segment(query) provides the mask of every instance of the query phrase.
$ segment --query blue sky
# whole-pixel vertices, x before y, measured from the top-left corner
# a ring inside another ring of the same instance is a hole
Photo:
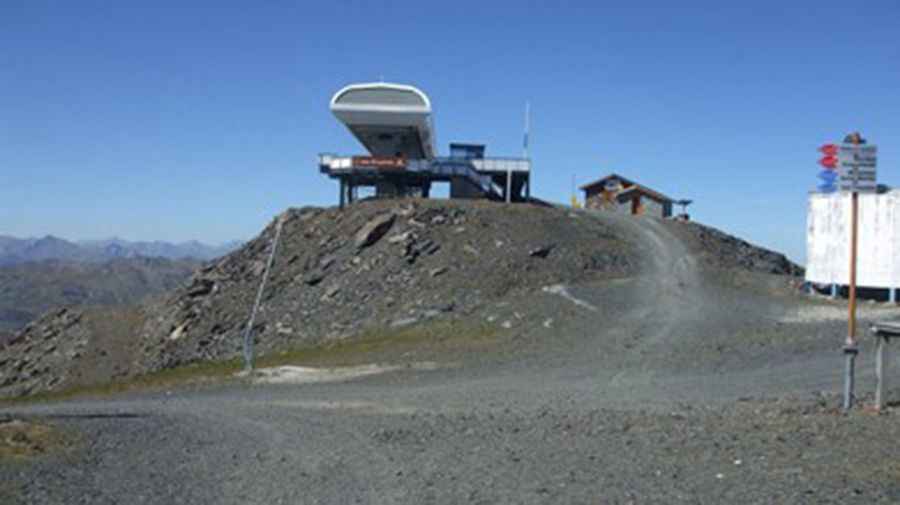
[[[857,128],[879,148],[879,178],[900,187],[900,3],[870,1],[853,10],[838,2],[650,2],[401,2],[379,5],[375,2],[208,2],[182,6],[189,2],[48,2],[7,0],[0,3],[0,234],[31,236],[50,234],[76,239],[116,236],[132,239],[223,241],[254,236],[273,215],[290,206],[335,204],[336,184],[318,173],[314,156],[323,151],[354,153],[362,150],[328,111],[330,95],[347,83],[380,79],[417,85],[432,97],[440,151],[456,140],[483,141],[492,155],[520,154],[524,103],[531,102],[535,194],[552,201],[568,202],[573,174],[580,184],[615,170],[671,195],[695,199],[694,218],[804,260],[806,193],[816,184],[816,146]]]

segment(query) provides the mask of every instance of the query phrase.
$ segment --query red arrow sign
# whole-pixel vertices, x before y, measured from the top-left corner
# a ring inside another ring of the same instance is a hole
[[[838,160],[837,156],[831,155],[826,155],[819,160],[819,164],[829,170],[835,170],[837,166]]]
[[[838,146],[834,144],[823,144],[818,150],[822,153],[827,156],[833,156],[837,155],[838,151]]]

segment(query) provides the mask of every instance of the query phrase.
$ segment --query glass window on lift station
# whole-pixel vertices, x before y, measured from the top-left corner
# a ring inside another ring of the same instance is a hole
[[[460,159],[484,159],[485,145],[483,144],[450,143],[450,157]]]

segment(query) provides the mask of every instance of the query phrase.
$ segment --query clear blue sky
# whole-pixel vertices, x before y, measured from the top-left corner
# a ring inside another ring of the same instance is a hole
[[[314,157],[321,151],[352,153],[362,150],[327,110],[331,94],[347,83],[380,79],[417,85],[432,97],[440,152],[453,140],[486,141],[489,154],[520,154],[524,101],[532,103],[535,194],[554,201],[568,202],[573,173],[580,184],[615,170],[673,196],[695,199],[694,218],[804,260],[806,192],[815,185],[817,145],[857,128],[880,148],[880,179],[900,186],[900,5],[896,1],[864,2],[855,10],[845,2],[682,2],[587,2],[565,6],[551,2],[415,2],[378,6],[379,2],[209,2],[187,7],[175,2],[51,2],[6,0],[0,3],[0,234],[36,236],[50,233],[73,239],[119,236],[130,239],[199,240],[214,242],[254,236],[273,215],[290,206],[335,204],[336,184],[318,173]]]

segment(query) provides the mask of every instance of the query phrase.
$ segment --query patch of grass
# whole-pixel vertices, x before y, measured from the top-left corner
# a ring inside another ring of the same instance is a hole
[[[394,359],[406,353],[415,351],[428,352],[469,349],[482,349],[496,343],[502,332],[497,326],[484,323],[468,324],[455,321],[439,321],[428,324],[419,324],[401,328],[380,328],[366,331],[350,339],[322,346],[291,349],[259,357],[257,361],[257,367],[268,367],[292,364],[326,366],[349,366]]]
[[[289,349],[258,356],[255,362],[257,368],[291,365],[320,366],[347,366],[382,361],[395,360],[405,353],[418,351],[427,352],[443,352],[448,350],[483,349],[496,344],[503,331],[496,326],[483,323],[467,324],[451,321],[439,321],[426,324],[419,324],[401,328],[382,328],[365,331],[349,339],[320,346]],[[242,358],[233,358],[226,360],[199,362],[137,376],[123,381],[77,386],[57,391],[39,393],[24,397],[0,399],[0,406],[33,403],[53,402],[85,397],[103,397],[135,391],[155,391],[184,386],[220,383],[234,378],[243,368]]]
[[[67,445],[66,437],[59,431],[50,425],[15,419],[0,423],[0,461],[7,460],[21,460],[31,457],[55,451]]]
[[[152,391],[165,389],[177,386],[207,384],[213,382],[218,382],[232,376],[242,368],[241,361],[235,358],[231,360],[200,362],[141,375],[121,381],[87,385],[80,385],[56,391],[38,393],[22,397],[0,399],[0,406],[33,403],[39,403],[59,401],[83,397],[102,397],[134,391]]]

